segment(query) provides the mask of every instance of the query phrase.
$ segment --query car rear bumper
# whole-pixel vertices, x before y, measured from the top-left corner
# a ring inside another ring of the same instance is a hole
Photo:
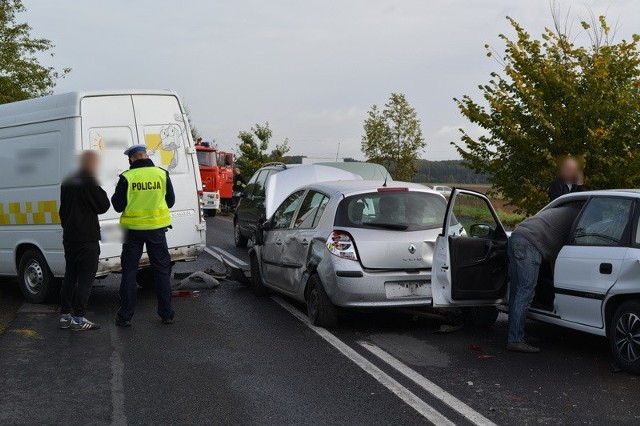
[[[352,271],[337,270],[322,279],[325,286],[325,291],[334,304],[341,307],[388,307],[411,306],[432,306],[431,287],[431,271],[422,271],[418,273],[398,270],[393,271],[373,272],[364,270]],[[421,283],[418,289],[416,283]]]

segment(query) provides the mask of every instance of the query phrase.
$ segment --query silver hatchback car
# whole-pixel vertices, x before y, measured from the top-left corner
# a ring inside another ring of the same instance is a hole
[[[394,181],[385,185],[379,181],[340,181],[317,183],[300,188],[289,195],[256,233],[255,244],[250,253],[253,290],[259,295],[265,295],[268,289],[284,294],[307,304],[309,318],[313,324],[323,326],[336,326],[338,307],[387,307],[432,305],[431,272],[434,244],[441,230],[446,208],[446,200],[442,195],[421,185]]]

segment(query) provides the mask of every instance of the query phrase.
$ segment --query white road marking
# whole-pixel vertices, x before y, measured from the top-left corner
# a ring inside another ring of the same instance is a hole
[[[409,390],[379,368],[365,358],[330,332],[323,328],[314,326],[309,322],[307,317],[286,301],[277,296],[272,296],[273,300],[312,330],[362,369],[381,384],[397,396],[421,415],[435,425],[456,425]]]
[[[118,426],[127,426],[127,421],[125,407],[124,380],[123,377],[124,369],[124,365],[120,356],[121,346],[115,327],[112,327],[110,334],[110,338],[113,351],[110,358],[112,375],[110,380],[111,386],[112,408],[111,421],[111,425]]]
[[[221,247],[214,246],[210,247],[207,247],[204,249],[209,248],[216,252],[221,256],[225,258],[227,261],[231,260],[236,266],[243,267],[248,267],[248,264],[244,261],[233,255],[225,250],[220,248]],[[208,250],[207,252],[211,254]]]
[[[433,396],[447,405],[476,425],[491,426],[496,426],[493,422],[463,402],[403,363],[379,347],[371,343],[360,341],[360,345],[414,382]]]

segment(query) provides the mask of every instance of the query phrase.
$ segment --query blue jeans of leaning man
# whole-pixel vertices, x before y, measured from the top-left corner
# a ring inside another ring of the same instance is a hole
[[[538,249],[525,238],[514,233],[509,239],[508,250],[509,263],[511,279],[510,285],[509,304],[508,327],[508,343],[520,343],[525,341],[525,326],[528,310],[533,299],[538,279],[540,267],[542,262],[542,255]]]

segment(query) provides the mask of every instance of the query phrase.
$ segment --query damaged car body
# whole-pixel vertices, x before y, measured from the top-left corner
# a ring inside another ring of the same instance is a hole
[[[273,214],[256,232],[255,244],[250,253],[252,286],[257,295],[262,295],[271,290],[284,294],[306,304],[311,322],[316,325],[335,326],[339,308],[366,308],[412,306],[430,306],[432,302],[431,281],[431,266],[435,239],[441,231],[446,205],[444,197],[421,185],[401,182],[359,181],[342,181],[311,184],[295,190],[275,210]]]

